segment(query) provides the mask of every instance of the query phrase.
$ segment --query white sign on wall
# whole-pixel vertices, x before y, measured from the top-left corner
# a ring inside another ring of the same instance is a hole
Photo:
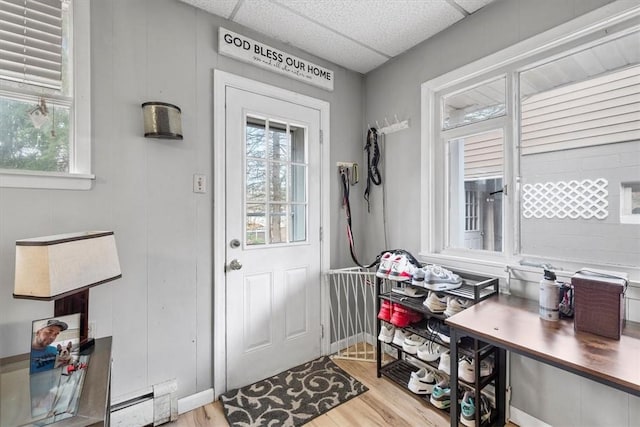
[[[334,87],[334,75],[333,71],[264,44],[223,28],[219,26],[219,53],[266,69],[298,79],[306,83],[318,86],[331,92]]]

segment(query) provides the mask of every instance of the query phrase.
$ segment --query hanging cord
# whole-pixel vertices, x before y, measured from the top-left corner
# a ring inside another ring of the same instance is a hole
[[[341,179],[343,192],[343,205],[345,209],[347,226],[346,227],[347,237],[349,244],[350,253],[353,260],[360,268],[369,268],[379,263],[380,255],[377,256],[373,263],[367,266],[363,265],[359,262],[355,253],[355,246],[352,228],[352,222],[349,197],[349,188],[350,182],[349,173],[349,169],[344,167],[340,167],[339,171]]]
[[[350,181],[349,174],[349,168],[344,167],[340,167],[339,172],[341,180],[343,192],[343,205],[345,209],[346,217],[346,225],[347,237],[349,244],[350,254],[355,264],[362,268],[367,269],[379,264],[381,258],[384,253],[389,252],[397,254],[405,254],[412,264],[419,267],[421,264],[411,253],[403,249],[385,250],[378,254],[373,262],[368,265],[364,265],[359,262],[355,253],[355,246],[352,228],[352,222],[349,197],[349,185]]]
[[[368,129],[365,148],[367,152],[367,183],[364,194],[364,198],[367,202],[367,209],[370,214],[370,192],[371,183],[379,186],[382,182],[380,173],[378,169],[378,165],[380,158],[380,151],[378,143],[378,136],[376,128],[372,128]],[[371,154],[371,150],[373,150],[373,155]]]

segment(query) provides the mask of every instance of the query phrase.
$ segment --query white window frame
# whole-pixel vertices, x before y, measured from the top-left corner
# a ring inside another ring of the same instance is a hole
[[[519,100],[515,98],[518,91],[517,73],[558,55],[562,55],[586,43],[601,39],[603,30],[618,32],[637,27],[637,18],[640,14],[640,6],[622,2],[615,2],[498,52],[426,82],[421,85],[421,146],[423,154],[421,160],[421,195],[422,211],[428,214],[421,217],[421,256],[426,262],[442,263],[451,267],[500,276],[504,276],[505,265],[517,264],[523,259],[519,254],[519,192],[517,179],[519,162],[514,141],[518,141],[518,127],[512,117],[519,117]],[[446,139],[478,132],[503,127],[505,150],[504,184],[508,187],[504,198],[503,235],[503,249],[501,253],[485,251],[445,248],[448,226],[448,195],[441,183],[447,182]],[[504,73],[507,79],[506,117],[491,119],[441,132],[441,109],[439,94],[444,91],[449,94],[493,79]],[[553,260],[570,268],[579,269],[580,265],[572,265],[568,260]]]
[[[91,100],[90,33],[90,2],[82,0],[76,0],[71,5],[73,16],[73,26],[72,30],[73,44],[73,114],[71,118],[72,134],[70,152],[73,156],[71,163],[73,169],[69,173],[0,169],[0,187],[54,189],[81,190],[89,190],[95,177],[92,173],[91,160]]]

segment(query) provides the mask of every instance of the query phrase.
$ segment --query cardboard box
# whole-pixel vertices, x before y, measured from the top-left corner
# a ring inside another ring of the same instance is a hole
[[[627,284],[627,276],[623,273],[583,269],[575,274],[571,280],[574,290],[574,302],[575,308],[574,327],[575,331],[584,331],[614,339],[619,339],[624,325],[624,296]]]

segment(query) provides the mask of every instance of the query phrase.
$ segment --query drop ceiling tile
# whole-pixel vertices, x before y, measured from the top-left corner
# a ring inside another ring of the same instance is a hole
[[[216,1],[208,0],[179,0],[181,1],[211,13],[228,19],[236,6],[239,0],[214,0]]]
[[[472,13],[476,11],[490,3],[495,0],[454,0],[457,4],[464,8],[468,13]]]
[[[337,2],[333,0],[272,0],[282,6],[323,25],[387,56],[395,56],[399,54],[448,27],[464,17],[462,13],[444,0],[417,1],[413,0],[349,0]]]
[[[365,47],[328,29],[324,26],[301,17],[286,7],[282,7],[268,0],[252,0],[251,2],[245,1],[239,9],[234,19],[238,23],[282,42],[295,46],[312,54],[347,68],[361,73],[365,73],[375,68],[388,60],[387,57],[371,49]]]

